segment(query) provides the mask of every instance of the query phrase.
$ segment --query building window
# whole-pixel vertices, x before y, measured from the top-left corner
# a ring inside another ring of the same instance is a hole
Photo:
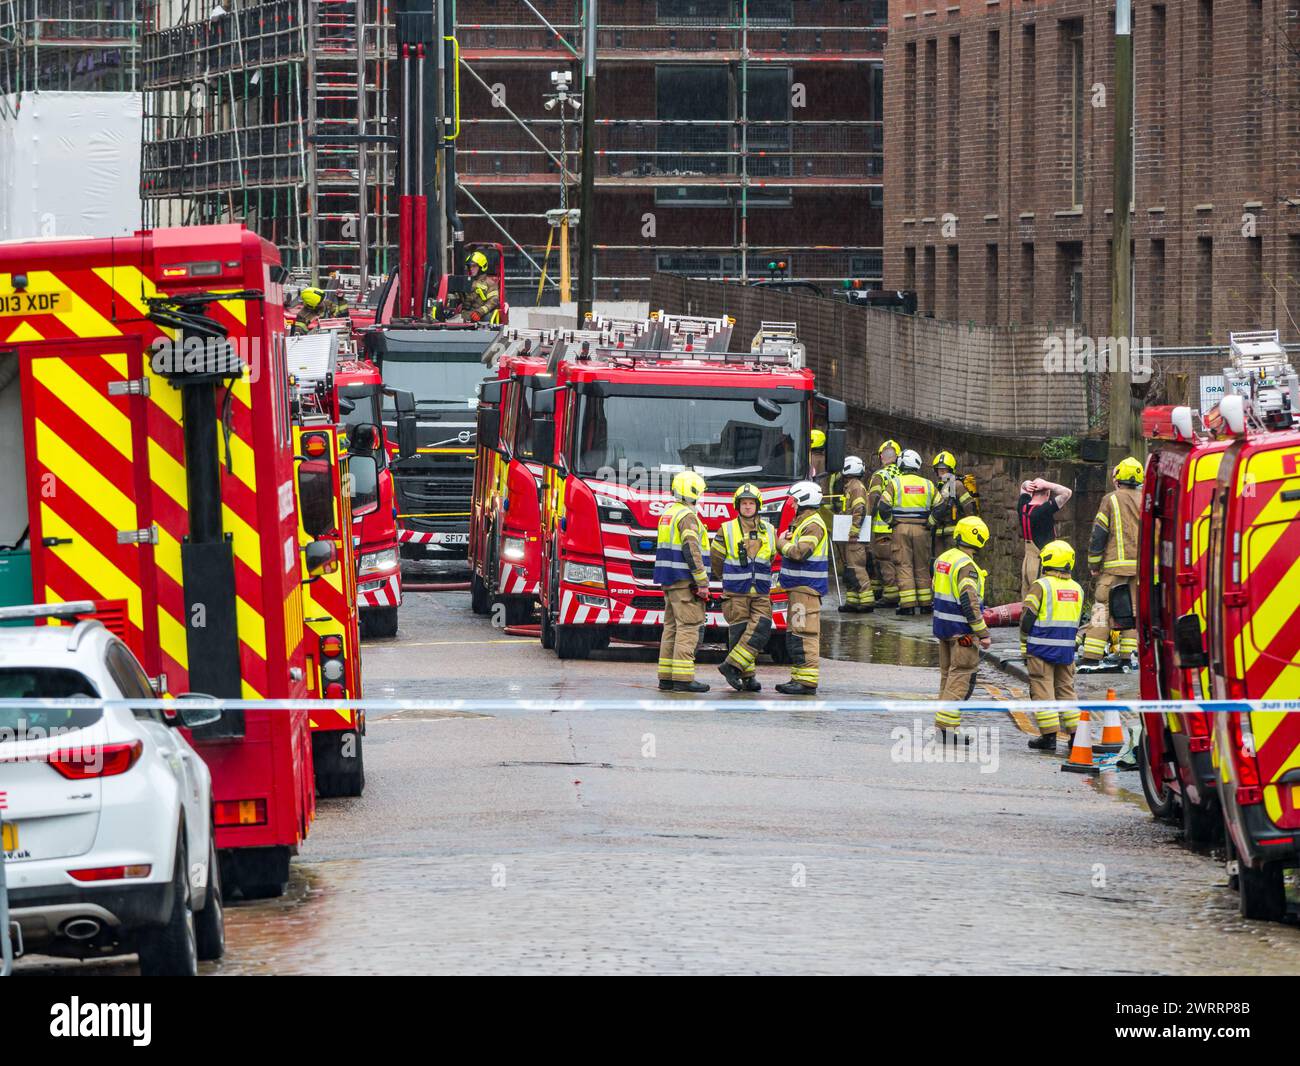
[[[1057,242],[1057,266],[1058,288],[1060,295],[1056,313],[1058,320],[1077,325],[1084,323],[1083,260],[1082,244],[1078,242]]]
[[[924,138],[923,151],[924,194],[928,212],[932,213],[935,208],[937,189],[937,38],[925,41],[925,71],[924,118],[922,132]]]
[[[1198,35],[1197,78],[1199,82],[1197,109],[1202,126],[1201,157],[1204,161],[1203,174],[1203,188],[1207,199],[1212,199],[1213,181],[1213,169],[1215,165],[1214,90],[1214,71],[1216,63],[1214,52],[1214,24],[1212,0],[1198,0]]]
[[[1198,237],[1196,243],[1196,290],[1192,295],[1194,311],[1193,318],[1193,341],[1197,344],[1213,344],[1213,306],[1214,284],[1213,257],[1213,240],[1209,237]]]
[[[947,285],[946,302],[946,317],[954,322],[960,319],[960,291],[959,248],[956,244],[947,246],[946,281]]]
[[[903,158],[904,163],[903,186],[904,202],[908,210],[916,214],[917,137],[915,116],[910,113],[903,121],[904,129],[904,139]],[[915,42],[909,42],[905,45],[904,58],[904,97],[907,102],[916,100],[917,74],[917,51]]]
[[[998,276],[999,264],[999,250],[997,244],[987,244],[986,249],[985,282],[985,324],[995,326],[999,324],[999,280]]]
[[[1021,126],[1022,156],[1027,184],[1032,181],[1038,162],[1035,155],[1036,123],[1036,30],[1033,22],[1023,26],[1021,42]]]
[[[1149,146],[1142,154],[1144,170],[1149,177],[1152,196],[1159,196],[1162,204],[1164,189],[1162,178],[1165,150],[1166,96],[1166,38],[1167,28],[1166,5],[1158,4],[1151,7],[1151,21],[1148,37],[1150,44],[1148,67],[1150,73],[1146,85],[1146,97],[1150,100],[1147,108],[1148,120],[1141,123],[1143,138]],[[1134,156],[1136,161],[1138,147],[1135,141]]]
[[[915,292],[917,287],[916,266],[916,247],[905,247],[904,252],[904,272],[902,290]]]
[[[656,18],[660,24],[706,24],[721,25],[726,23],[732,15],[731,0],[657,0]]]
[[[1145,272],[1149,286],[1149,305],[1147,333],[1158,343],[1163,340],[1166,291],[1166,276],[1165,243],[1164,239],[1153,239],[1150,243],[1150,254],[1148,267]]]
[[[1082,20],[1066,20],[1061,23],[1063,51],[1066,58],[1065,71],[1069,79],[1067,96],[1066,135],[1069,146],[1068,160],[1071,183],[1071,203],[1076,207],[1082,207],[1084,190],[1084,124],[1085,90],[1083,35]]]
[[[1035,315],[1035,245],[1025,241],[1021,246],[1020,288],[1021,299],[1020,304],[1020,322],[1028,324],[1033,323]]]
[[[1274,317],[1269,301],[1266,297],[1266,288],[1263,273],[1262,239],[1257,236],[1245,239],[1246,245],[1247,284],[1246,305],[1249,310],[1254,312],[1254,316],[1261,328],[1267,327]]]
[[[948,43],[947,100],[947,122],[946,145],[948,196],[950,210],[958,210],[959,199],[961,148],[961,118],[960,37],[951,36]]]
[[[1262,64],[1265,35],[1263,31],[1262,0],[1247,0],[1245,38],[1246,51],[1245,118],[1243,132],[1247,159],[1257,178],[1261,155],[1264,87]],[[1288,39],[1285,46],[1293,53],[1298,42]],[[1292,65],[1296,61],[1293,54]]]
[[[986,43],[986,113],[985,117],[987,153],[985,175],[989,209],[995,212],[998,208],[1000,186],[1001,134],[1000,84],[1000,33],[996,30],[989,30]]]
[[[922,314],[928,317],[935,317],[936,279],[936,248],[932,245],[924,248],[924,259],[922,285],[920,296]]]
[[[692,67],[660,66],[656,68],[656,117],[676,124],[658,126],[656,140],[657,154],[650,165],[654,174],[679,176],[696,175],[720,178],[732,172],[735,157],[729,155],[731,132],[731,82],[729,69],[722,65]],[[659,205],[719,205],[728,202],[728,189],[721,185],[694,186],[674,184],[655,187],[655,202]]]

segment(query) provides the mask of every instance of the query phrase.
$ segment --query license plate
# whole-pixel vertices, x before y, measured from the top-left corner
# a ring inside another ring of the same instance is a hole
[[[53,314],[64,312],[70,309],[70,294],[63,292],[21,292],[8,295],[0,295],[0,317]]]
[[[468,542],[468,534],[449,533],[442,535],[440,540],[430,543],[431,550],[436,550],[439,546],[458,545],[466,545]]]
[[[6,822],[0,828],[0,850],[7,852],[15,852],[18,848],[18,838],[16,825],[12,823]]]

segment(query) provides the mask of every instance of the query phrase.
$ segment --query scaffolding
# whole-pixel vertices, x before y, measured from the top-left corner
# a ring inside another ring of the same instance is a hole
[[[35,91],[106,91],[129,92],[137,90],[139,0],[0,0],[0,96]]]
[[[293,281],[318,283],[335,276],[346,290],[362,290],[395,262],[396,206],[391,192],[395,161],[390,124],[388,82],[394,46],[386,0],[224,0],[233,10],[201,0],[146,0],[141,67],[144,107],[142,186],[147,226],[241,221],[278,246]]]

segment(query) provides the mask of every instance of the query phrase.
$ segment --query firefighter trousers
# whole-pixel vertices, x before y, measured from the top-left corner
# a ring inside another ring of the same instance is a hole
[[[930,606],[932,602],[931,563],[932,537],[929,529],[924,523],[900,520],[895,527],[892,535],[894,560],[900,607]]]
[[[1076,697],[1074,681],[1075,663],[1052,663],[1030,655],[1026,657],[1031,700],[1058,701],[1073,701]],[[1080,715],[1076,708],[1069,708],[1062,715],[1054,710],[1035,710],[1035,717],[1041,733],[1058,732],[1063,724],[1066,732],[1072,733],[1076,730]]]
[[[939,638],[940,689],[939,699],[945,701],[966,701],[973,694],[980,657],[978,643],[973,637],[955,637]],[[957,728],[961,722],[960,710],[941,710],[936,713],[935,725],[951,730]],[[966,647],[959,642],[964,638],[971,643]]]
[[[791,666],[791,680],[813,688],[819,684],[820,625],[821,596],[805,586],[788,590],[786,642]]]
[[[850,542],[843,546],[844,565],[845,599],[846,605],[850,607],[874,607],[875,598],[870,577],[867,570],[868,543]]]
[[[1105,656],[1109,641],[1112,624],[1110,609],[1110,595],[1115,588],[1127,583],[1134,606],[1138,601],[1137,577],[1103,572],[1096,581],[1091,621],[1085,632],[1083,655],[1087,661],[1099,661]],[[1121,632],[1117,650],[1120,656],[1127,656],[1137,652],[1137,633],[1133,628]]]
[[[726,594],[723,600],[722,613],[728,627],[728,653],[725,661],[736,667],[746,678],[754,676],[757,656],[766,648],[772,632],[772,608],[769,596],[756,594]]]
[[[875,600],[886,606],[897,605],[899,598],[899,589],[894,561],[893,536],[890,532],[885,534],[874,534],[870,546],[871,554],[876,567],[876,572],[872,579],[872,587]]]
[[[1021,580],[1021,598],[1022,602],[1028,595],[1033,583],[1041,576],[1041,557],[1040,550],[1032,540],[1024,541],[1024,553],[1022,561]]]
[[[664,588],[664,620],[658,664],[658,677],[662,682],[667,680],[689,682],[694,680],[695,657],[701,631],[706,619],[705,604],[695,596],[687,582]]]

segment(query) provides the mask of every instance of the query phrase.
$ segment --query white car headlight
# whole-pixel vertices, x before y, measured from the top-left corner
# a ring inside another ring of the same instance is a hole
[[[564,580],[571,583],[599,585],[603,586],[605,582],[604,567],[570,562],[566,562],[564,569]]]
[[[358,565],[359,573],[371,573],[392,571],[398,569],[398,552],[396,548],[380,551],[360,554]]]
[[[503,538],[502,547],[502,556],[507,559],[514,561],[522,560],[525,556],[525,542],[524,538],[512,537],[507,536]]]

